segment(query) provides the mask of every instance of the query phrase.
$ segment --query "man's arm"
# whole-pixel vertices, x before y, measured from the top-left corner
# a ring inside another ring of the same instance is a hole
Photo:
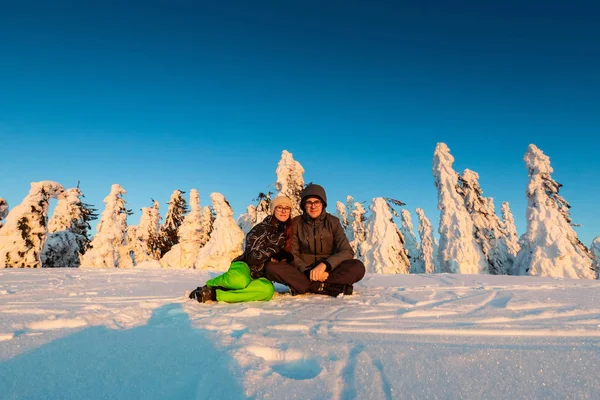
[[[334,237],[334,249],[336,249],[336,253],[333,254],[326,258],[327,269],[328,271],[336,268],[340,264],[344,261],[354,258],[354,251],[350,245],[338,218],[331,218],[332,226],[332,233]]]
[[[293,264],[301,271],[303,271],[308,268],[308,264],[303,261],[300,256],[300,245],[299,236],[298,232],[300,228],[301,221],[300,217],[296,217],[292,222],[291,252],[294,258]]]

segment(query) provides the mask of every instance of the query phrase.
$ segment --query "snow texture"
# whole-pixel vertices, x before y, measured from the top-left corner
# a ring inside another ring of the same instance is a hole
[[[404,238],[404,244],[410,263],[410,273],[424,273],[425,268],[418,242],[416,236],[413,231],[413,227],[410,212],[404,208],[401,212],[401,223],[400,230]]]
[[[51,181],[31,182],[30,191],[22,202],[11,210],[7,216],[5,225],[0,231],[0,267],[17,268],[38,268],[42,266],[41,253],[47,233],[48,210],[50,199],[55,198],[65,190],[59,183]]]
[[[272,301],[233,304],[217,303],[200,304],[187,298],[184,293],[215,275],[209,271],[187,270],[53,269],[31,270],[0,270],[0,398],[9,399],[277,399],[600,399],[600,382],[596,373],[600,366],[600,282],[595,280],[562,280],[524,276],[460,275],[368,275],[354,286],[355,295],[337,298],[315,295],[291,296],[280,284]]]
[[[371,214],[366,224],[366,239],[362,246],[363,261],[368,272],[388,274],[409,274],[410,262],[404,246],[404,238],[396,225],[393,221],[389,207],[384,197],[373,198],[370,209]]]
[[[86,252],[82,258],[81,267],[98,268],[114,268],[118,267],[125,268],[133,266],[126,240],[127,228],[127,211],[125,207],[125,201],[122,196],[127,192],[118,184],[113,184],[109,195],[103,200],[106,205],[99,222],[97,226],[97,232],[91,243],[91,248]]]
[[[497,275],[507,274],[508,271],[512,269],[513,260],[508,257],[508,251],[503,238],[508,235],[500,218],[496,215],[493,200],[492,198],[486,198],[482,196],[483,192],[479,183],[479,175],[474,171],[465,168],[463,174],[459,178],[458,192],[464,198],[465,206],[473,221],[475,238],[487,260],[488,268],[489,273]]]
[[[429,220],[425,215],[423,210],[419,208],[415,209],[419,219],[419,233],[421,240],[420,251],[423,262],[424,268],[423,272],[428,274],[432,273],[439,272],[438,257],[438,244],[433,234],[432,226]]]
[[[216,215],[210,239],[199,251],[195,264],[196,269],[214,269],[220,271],[224,271],[228,269],[231,261],[242,253],[242,246],[244,238],[244,234],[233,218],[234,213],[230,205],[222,194],[218,193],[211,193],[211,198]]]
[[[277,180],[275,185],[278,195],[283,195],[291,199],[293,204],[291,216],[292,217],[299,215],[301,211],[299,206],[300,200],[300,195],[304,187],[304,178],[303,180],[304,169],[299,162],[294,160],[293,155],[289,152],[283,149],[282,155],[277,167],[276,172]],[[263,220],[266,215],[258,218],[259,222]]]
[[[488,273],[488,266],[484,255],[475,239],[473,222],[465,207],[463,198],[459,194],[456,189],[458,185],[458,175],[452,167],[454,160],[447,145],[441,142],[436,145],[433,163],[433,174],[438,192],[438,207],[440,211],[439,238],[439,263],[442,272],[469,274]]]
[[[515,270],[521,275],[529,275],[559,278],[576,278],[595,279],[595,274],[592,263],[592,254],[579,240],[571,224],[569,213],[569,205],[559,194],[560,185],[551,178],[552,169],[549,157],[534,145],[530,144],[524,158],[529,177],[526,193],[528,203],[526,216],[527,228],[526,232],[520,239],[521,247],[515,263]]]

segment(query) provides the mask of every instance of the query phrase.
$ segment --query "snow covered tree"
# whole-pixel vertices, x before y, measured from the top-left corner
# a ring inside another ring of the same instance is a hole
[[[463,199],[457,192],[458,180],[458,174],[451,168],[454,160],[446,143],[439,142],[436,146],[433,163],[433,175],[435,179],[435,185],[438,191],[438,208],[441,212],[439,230],[440,239],[439,248],[439,264],[442,272],[469,274],[488,273],[488,267],[485,257],[474,237],[474,228],[472,219],[465,207]]]
[[[282,154],[276,170],[277,180],[275,185],[278,195],[284,195],[292,200],[293,206],[291,216],[292,217],[300,214],[300,195],[304,187],[304,181],[303,177],[304,169],[299,162],[295,161],[291,153],[283,149]],[[258,222],[262,221],[261,218]]]
[[[224,271],[228,269],[231,261],[242,253],[242,246],[244,238],[243,233],[233,218],[234,213],[230,205],[222,194],[218,193],[212,193],[211,198],[216,215],[211,235],[209,240],[200,250],[197,257],[195,265],[196,269],[212,269]]]
[[[133,254],[134,266],[149,261],[154,261],[160,259],[159,240],[159,234],[160,220],[159,203],[153,199],[153,207],[143,207],[141,210],[141,215],[139,224],[132,235],[128,235],[128,243]],[[133,228],[129,226],[129,231]]]
[[[182,266],[186,268],[191,268],[193,267],[199,251],[207,242],[205,238],[210,236],[208,235],[204,235],[202,223],[203,210],[200,204],[200,199],[198,191],[194,189],[191,190],[190,197],[191,211],[186,216],[179,230],[179,243],[181,248],[182,260]]]
[[[255,201],[259,201],[256,207],[256,220],[255,225],[259,223],[264,220],[267,216],[271,214],[270,212],[270,208],[272,196],[272,192],[264,193],[260,192]]]
[[[103,201],[106,205],[96,229],[97,231],[90,244],[90,249],[82,256],[81,267],[106,268],[126,267],[131,265],[131,259],[126,239],[127,229],[127,216],[131,213],[125,206],[126,203],[122,196],[127,192],[118,184],[113,184],[110,193]]]
[[[118,259],[118,263],[117,267],[123,269],[129,269],[134,268],[135,264],[134,262],[135,254],[134,250],[137,242],[137,226],[132,226],[127,228],[124,239],[122,245],[117,248]]]
[[[127,226],[127,230],[125,234],[125,238],[123,244],[119,247],[118,251],[119,255],[119,268],[133,268],[136,266],[135,255],[136,249],[138,245],[138,225],[131,225]]]
[[[520,240],[521,247],[515,263],[515,270],[521,275],[545,276],[559,278],[578,278],[595,279],[595,272],[592,265],[592,255],[585,245],[579,240],[572,226],[569,211],[570,205],[559,194],[559,190],[562,185],[553,180],[551,176],[553,169],[550,164],[550,158],[534,145],[530,144],[524,158],[529,177],[526,195],[528,202],[526,216],[527,230]]]
[[[41,253],[43,244],[46,239],[48,218],[47,217],[50,199],[55,198],[65,190],[58,182],[47,181],[31,182],[30,191],[21,203],[10,211],[6,219],[6,224],[0,231],[0,267],[15,268],[36,268],[41,267]]]
[[[346,198],[345,210],[346,216],[345,215],[346,221],[346,225],[344,226],[346,235],[350,243],[354,240],[354,234],[353,225],[355,217],[353,213],[355,209],[355,202],[352,196],[348,195]]]
[[[596,279],[600,279],[600,236],[599,236],[594,239],[590,248],[590,250],[593,256],[594,260],[594,267],[596,274]]]
[[[77,188],[68,189],[58,196],[58,202],[53,215],[49,220],[48,229],[49,233],[43,247],[41,255],[42,266],[45,268],[68,267],[80,267],[80,258],[86,251],[90,243],[89,232],[91,228],[89,222],[97,218],[96,210],[90,205],[82,202],[83,193]]]
[[[205,245],[209,241],[211,236],[214,229],[214,225],[216,217],[216,214],[210,206],[204,206],[202,210],[201,225],[202,227],[199,242],[201,247]]]
[[[355,255],[358,259],[363,260],[363,244],[366,239],[366,230],[365,225],[366,219],[365,217],[366,211],[362,204],[354,201],[350,215],[349,222],[352,221],[349,225],[349,231],[351,228],[351,235],[352,239],[350,239],[350,235],[346,234],[349,238],[350,244],[355,251]],[[349,195],[349,199],[353,199]]]
[[[343,203],[337,200],[336,205],[336,215],[340,221],[341,224],[345,232],[348,230],[348,218],[346,210],[346,205]]]
[[[507,250],[507,254],[509,258],[511,264],[510,268],[507,272],[512,275],[514,275],[514,263],[516,259],[518,253],[520,249],[519,240],[517,233],[514,219],[508,202],[503,202],[501,208],[503,224],[506,235],[501,238]]]
[[[160,227],[159,236],[159,244],[158,244],[161,257],[169,251],[174,245],[178,243],[178,230],[188,210],[187,204],[183,196],[184,192],[177,189],[172,194],[170,200],[167,204],[169,205],[164,224]]]
[[[512,267],[513,260],[509,258],[507,249],[505,243],[502,238],[507,236],[507,233],[500,218],[496,215],[493,200],[492,198],[485,198],[482,196],[483,192],[479,183],[479,175],[475,172],[466,168],[462,175],[458,177],[459,184],[457,188],[458,193],[463,197],[465,206],[473,221],[474,229],[474,236],[487,260],[490,274],[499,275],[506,274]]]
[[[424,273],[434,273],[440,271],[438,263],[438,245],[433,233],[432,225],[429,220],[425,215],[423,210],[419,208],[415,209],[419,219],[419,235],[421,239],[420,252],[424,267]]]
[[[208,240],[209,233],[205,235],[202,223],[203,215],[203,210],[200,204],[200,197],[197,189],[192,189],[190,193],[190,202],[191,210],[185,217],[182,224],[179,229],[179,243],[172,248],[160,261],[162,266],[166,268],[193,268],[199,251]],[[212,216],[209,207],[205,207],[209,220]]]
[[[79,251],[78,238],[72,231],[67,230],[63,230],[54,233],[48,234],[45,242],[44,242],[41,254],[41,262],[43,268],[76,268],[80,266],[80,255]]]
[[[362,246],[363,254],[363,261],[368,272],[374,273],[395,274],[409,274],[410,264],[404,245],[404,239],[402,234],[394,222],[388,204],[384,198],[379,197],[373,199],[370,209],[371,213],[366,225],[367,234],[366,239]]]
[[[7,202],[5,199],[1,198],[0,199],[0,229],[2,228],[3,224],[3,222],[2,222],[6,217],[7,216],[9,211],[9,207]]]
[[[256,206],[252,205],[249,205],[245,214],[240,215],[238,219],[237,218],[237,223],[240,228],[245,236],[257,223],[257,215]]]
[[[405,240],[404,244],[410,263],[410,273],[425,273],[425,268],[421,254],[416,236],[413,231],[413,227],[410,212],[404,208],[401,212],[401,225],[400,230]]]

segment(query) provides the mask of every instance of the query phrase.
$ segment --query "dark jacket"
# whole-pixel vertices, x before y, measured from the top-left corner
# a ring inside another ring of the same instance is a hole
[[[256,279],[264,276],[264,265],[273,258],[281,259],[285,257],[285,223],[276,220],[274,216],[269,215],[261,222],[252,228],[246,236],[245,243],[245,248],[243,254],[232,261],[243,261],[250,267],[251,273],[251,278]],[[275,220],[275,226],[271,221]]]
[[[354,258],[354,252],[348,241],[344,231],[338,218],[328,213],[324,209],[320,216],[313,220],[307,213],[296,217],[292,220],[292,228],[291,251],[294,257],[294,265],[302,272],[313,268],[321,262],[327,264],[327,271],[334,269],[342,262]]]

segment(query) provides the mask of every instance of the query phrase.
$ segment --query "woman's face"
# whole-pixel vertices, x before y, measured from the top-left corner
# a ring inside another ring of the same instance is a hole
[[[290,216],[291,212],[291,208],[289,207],[280,205],[280,206],[275,207],[274,215],[279,221],[284,222],[288,220]]]

